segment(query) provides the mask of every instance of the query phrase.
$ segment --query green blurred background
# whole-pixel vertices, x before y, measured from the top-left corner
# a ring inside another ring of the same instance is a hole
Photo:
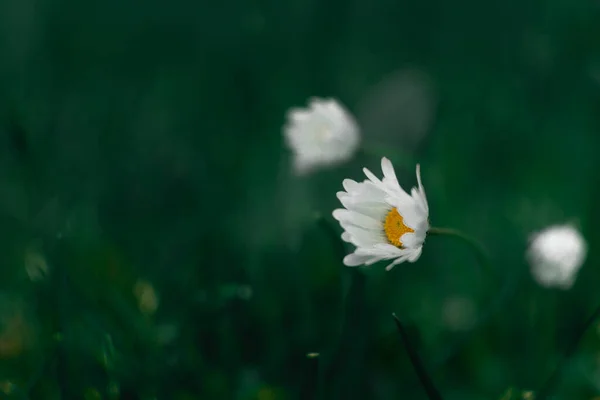
[[[556,366],[561,355],[600,301],[598,258],[600,199],[600,2],[579,0],[515,1],[435,0],[155,1],[0,0],[0,395],[16,399],[382,399],[426,399],[390,316],[393,311],[405,322],[411,338],[445,399],[500,399],[509,388],[538,391]],[[331,216],[343,178],[362,179],[363,165],[378,173],[380,156],[391,157],[402,185],[415,186],[414,165],[419,161],[430,204],[432,225],[459,228],[486,244],[499,278],[483,274],[468,246],[452,238],[430,237],[418,262],[383,272],[384,264],[358,270],[342,266],[341,230]],[[363,150],[350,162],[303,177],[294,176],[281,132],[288,108],[303,106],[310,96],[336,97],[352,111],[361,126]],[[588,241],[590,252],[574,287],[568,292],[537,287],[524,257],[530,233],[554,223],[576,223]],[[554,393],[560,399],[591,399],[600,393],[600,336],[595,324],[587,333]]]

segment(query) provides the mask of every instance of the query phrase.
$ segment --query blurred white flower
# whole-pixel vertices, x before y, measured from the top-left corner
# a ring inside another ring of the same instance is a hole
[[[371,88],[357,106],[357,115],[361,123],[361,129],[364,136],[369,138],[367,145],[371,146],[375,144],[392,146],[406,153],[413,152],[425,138],[430,130],[435,117],[437,105],[436,91],[431,78],[425,72],[411,68],[398,70],[386,76],[377,84]]]
[[[382,158],[381,165],[384,177],[381,181],[365,167],[363,170],[368,179],[361,183],[348,179],[343,181],[345,192],[338,192],[337,196],[345,208],[333,210],[333,215],[340,223],[344,231],[342,239],[353,244],[357,247],[354,252],[343,259],[345,266],[371,265],[381,260],[395,260],[385,268],[390,270],[396,265],[405,261],[414,262],[420,257],[423,245],[429,226],[428,218],[429,209],[424,189],[421,181],[419,164],[416,169],[418,188],[413,188],[410,195],[402,189],[398,182],[391,162],[386,158]]]
[[[287,122],[284,128],[284,136],[287,145],[293,153],[294,161],[294,170],[299,174],[306,174],[317,168],[340,163],[350,159],[358,148],[360,138],[358,126],[354,118],[343,106],[333,99],[312,98],[309,102],[308,108],[299,109],[294,107],[288,111]]]
[[[545,229],[533,235],[527,254],[527,258],[531,266],[531,271],[534,278],[540,285],[547,287],[557,287],[565,290],[571,288],[575,281],[578,272],[586,257],[587,251],[586,241],[577,229],[570,225],[556,225]]]

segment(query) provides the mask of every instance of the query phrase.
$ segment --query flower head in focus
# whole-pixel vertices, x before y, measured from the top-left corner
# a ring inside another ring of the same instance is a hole
[[[294,108],[288,112],[286,125],[284,127],[284,136],[287,145],[293,153],[294,161],[294,170],[299,174],[305,174],[317,168],[340,163],[350,159],[354,154],[358,147],[360,137],[358,125],[351,114],[340,104],[335,99],[328,99],[312,98],[307,108],[302,109]]]
[[[557,287],[565,290],[571,288],[575,281],[577,274],[585,259],[587,252],[587,245],[585,240],[578,230],[570,225],[556,225],[545,229],[533,235],[527,254],[527,258],[531,266],[531,271],[534,278],[540,285],[547,287]]]
[[[412,189],[411,194],[404,191],[398,182],[391,161],[384,157],[381,162],[384,178],[381,180],[365,167],[363,170],[368,179],[360,183],[349,179],[342,181],[345,191],[336,193],[345,209],[335,209],[333,215],[340,223],[344,231],[342,239],[356,246],[355,252],[344,257],[344,264],[348,266],[371,265],[382,260],[393,260],[385,269],[389,271],[396,265],[405,261],[414,262],[420,257],[427,232],[429,228],[429,209],[424,189],[421,181],[419,164],[416,169],[418,187]]]

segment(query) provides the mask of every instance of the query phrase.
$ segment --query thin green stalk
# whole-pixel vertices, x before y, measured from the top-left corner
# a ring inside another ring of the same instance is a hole
[[[57,344],[56,372],[57,376],[57,383],[60,389],[61,396],[68,397],[70,392],[69,387],[68,364],[68,359],[67,350],[63,341],[59,340]],[[57,305],[58,311],[58,327],[60,330],[60,335],[62,335],[65,328],[67,317],[66,313],[67,301],[66,296],[68,288],[67,275],[63,265],[56,268],[59,281]]]
[[[450,345],[444,355],[437,360],[434,364],[436,370],[445,365],[447,361],[456,356],[481,328],[487,324],[494,314],[500,310],[502,306],[516,291],[523,275],[522,272],[518,271],[510,276],[501,277],[495,272],[488,254],[480,243],[471,237],[457,230],[444,228],[431,228],[428,234],[434,236],[453,236],[466,242],[475,251],[478,263],[485,272],[491,276],[491,280],[495,283],[501,279],[504,283],[499,293],[489,293],[493,296],[489,306],[472,327],[462,338]]]
[[[305,356],[307,357],[307,361],[304,384],[301,389],[300,398],[302,400],[314,400],[318,399],[319,395],[319,390],[318,386],[319,382],[319,353],[309,353]]]
[[[345,272],[341,275],[348,279],[343,301],[344,305],[343,317],[338,336],[338,344],[333,352],[331,359],[327,364],[323,364],[328,357],[323,352],[322,369],[318,394],[322,398],[344,398],[360,389],[360,377],[363,371],[362,367],[367,353],[367,339],[364,327],[370,324],[370,314],[365,300],[366,294],[366,276],[357,268],[342,267]],[[340,264],[347,253],[347,249],[338,232],[333,222],[317,214],[316,222],[328,237],[338,256]],[[341,375],[345,379],[338,379]]]
[[[403,325],[399,319],[395,314],[392,314],[394,319],[402,341],[409,357],[411,363],[427,395],[430,400],[443,400],[443,398],[427,372],[416,350],[409,340],[408,335]]]
[[[481,243],[472,237],[458,230],[449,228],[445,228],[431,227],[428,232],[428,236],[451,236],[460,239],[466,243],[475,251],[478,262],[487,274],[492,274],[495,278],[496,272],[491,264],[489,255]]]

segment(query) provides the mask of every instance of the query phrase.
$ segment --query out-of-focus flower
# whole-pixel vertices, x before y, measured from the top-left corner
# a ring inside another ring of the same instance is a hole
[[[46,261],[42,254],[32,249],[28,249],[25,254],[25,261],[24,259],[26,273],[32,281],[40,281],[44,279],[48,274],[48,266]]]
[[[370,89],[357,108],[357,114],[360,121],[363,134],[369,147],[374,144],[387,145],[398,149],[405,153],[412,153],[426,136],[429,131],[434,120],[437,106],[436,92],[431,78],[423,71],[412,69],[402,69],[385,76],[381,81]]]
[[[577,229],[570,225],[557,225],[552,226],[532,235],[530,246],[526,256],[531,266],[531,271],[534,278],[540,285],[547,287],[556,287],[565,290],[571,288],[575,281],[578,272],[586,257],[587,251],[586,241]]]
[[[333,99],[312,98],[309,102],[308,107],[303,109],[295,108],[288,111],[287,122],[284,128],[284,136],[287,145],[293,153],[294,161],[294,170],[299,174],[306,174],[317,168],[341,163],[351,158],[357,149],[360,140],[359,129],[354,117],[339,103]]]
[[[384,177],[382,181],[364,167],[363,172],[369,178],[361,183],[348,179],[343,181],[345,192],[338,192],[337,196],[345,208],[333,210],[333,215],[340,223],[344,231],[342,239],[356,246],[356,251],[344,258],[344,264],[348,266],[371,265],[382,260],[395,260],[385,268],[390,270],[396,265],[405,261],[414,262],[420,257],[429,226],[429,209],[424,189],[421,181],[419,164],[416,169],[418,188],[413,188],[410,195],[399,185],[391,162],[385,157],[380,161]]]
[[[133,290],[138,302],[138,306],[140,310],[143,314],[150,315],[154,313],[157,309],[159,304],[159,300],[155,290],[152,284],[143,280],[141,280],[135,283],[134,290]]]

